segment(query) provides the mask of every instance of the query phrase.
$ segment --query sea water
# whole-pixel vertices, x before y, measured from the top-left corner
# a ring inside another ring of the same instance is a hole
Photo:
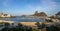
[[[17,22],[45,22],[44,18],[37,18],[25,17],[16,17],[14,18],[0,18],[0,20],[12,21]]]

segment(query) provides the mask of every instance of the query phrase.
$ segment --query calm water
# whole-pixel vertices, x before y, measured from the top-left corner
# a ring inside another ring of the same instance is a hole
[[[18,17],[14,18],[0,18],[0,20],[12,21],[17,22],[45,22],[44,19],[40,18],[36,18],[24,17]]]

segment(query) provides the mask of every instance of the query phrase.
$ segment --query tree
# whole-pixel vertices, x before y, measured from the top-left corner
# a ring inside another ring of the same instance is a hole
[[[40,26],[40,23],[38,22],[36,22],[35,25]]]
[[[38,22],[36,22],[35,25],[37,25],[37,28],[40,29],[41,29],[41,24]]]
[[[43,24],[42,22],[42,28],[46,27],[45,26],[44,22]]]
[[[39,29],[36,29],[32,28],[32,31],[39,31]]]
[[[56,26],[52,25],[51,27],[47,27],[46,30],[49,31],[59,31]]]
[[[4,24],[5,27],[1,30],[4,31],[8,31],[9,29],[9,25],[11,25],[7,22],[5,23]]]
[[[4,22],[4,26],[7,27],[10,25],[7,21],[5,24]]]
[[[5,27],[0,31],[8,31],[10,29],[6,27]]]
[[[18,23],[18,26],[24,26],[20,23]]]
[[[49,19],[45,19],[46,22],[53,22],[52,19],[48,20]]]

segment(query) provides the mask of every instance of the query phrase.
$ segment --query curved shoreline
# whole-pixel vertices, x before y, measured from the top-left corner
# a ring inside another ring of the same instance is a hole
[[[14,21],[10,21],[0,20],[0,22],[3,22],[14,23]]]

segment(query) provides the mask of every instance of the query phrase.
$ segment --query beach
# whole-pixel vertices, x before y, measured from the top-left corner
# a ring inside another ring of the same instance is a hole
[[[36,26],[35,23],[37,22],[16,22],[10,21],[0,20],[0,22],[7,22],[11,24],[14,23],[16,24],[21,23],[22,25],[29,26]],[[40,23],[41,25],[41,22]]]
[[[19,22],[22,24],[28,26],[36,26],[36,23],[35,25],[36,22]],[[40,23],[41,25],[41,22]]]

